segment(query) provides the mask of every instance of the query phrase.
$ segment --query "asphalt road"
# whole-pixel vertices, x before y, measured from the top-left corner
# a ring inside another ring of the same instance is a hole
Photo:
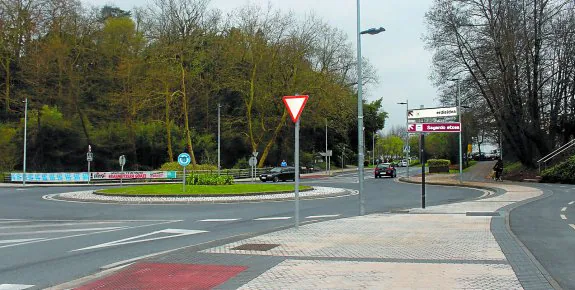
[[[293,224],[294,202],[275,202],[220,204],[176,205],[129,205],[74,203],[42,200],[42,195],[81,190],[77,188],[0,188],[0,284],[11,284],[15,287],[34,289],[59,284],[98,272],[102,266],[156,252],[194,245],[247,233],[255,233]],[[365,197],[367,214],[421,206],[420,186],[398,183],[390,178],[376,179],[370,174],[366,174]],[[358,215],[358,196],[301,201],[301,221],[316,221]],[[427,204],[431,205],[458,201],[483,195],[481,191],[460,188],[429,186],[427,190]],[[306,184],[353,189],[357,189],[357,174],[349,173],[327,179],[302,181]]]
[[[517,208],[511,212],[510,219],[511,229],[563,289],[575,289],[575,185],[543,184],[534,184],[530,186],[540,188],[548,197],[530,203]]]

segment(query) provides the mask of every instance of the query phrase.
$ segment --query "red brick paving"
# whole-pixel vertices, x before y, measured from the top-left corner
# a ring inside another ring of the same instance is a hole
[[[165,289],[191,289],[195,290],[204,289],[211,289],[227,281],[248,268],[243,266],[207,265],[185,264],[139,263],[129,267],[122,271],[97,281],[82,286],[76,289],[84,290],[125,289],[152,289],[156,290]]]

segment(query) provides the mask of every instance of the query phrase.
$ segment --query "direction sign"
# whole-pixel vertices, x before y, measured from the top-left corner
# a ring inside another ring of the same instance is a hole
[[[178,157],[178,162],[181,166],[185,167],[189,165],[191,161],[191,158],[189,154],[187,153],[180,153]]]
[[[457,122],[453,122],[449,123],[415,123],[409,124],[407,129],[409,133],[434,133],[432,132],[441,133],[439,132],[448,133],[456,133],[461,132],[461,124]]]
[[[439,108],[419,109],[409,110],[408,113],[408,119],[412,119],[433,118],[438,118],[456,116],[458,115],[458,112],[457,107],[445,107],[443,108]]]
[[[252,156],[253,157],[250,157],[249,161],[249,165],[252,166],[256,166],[257,164],[257,158]]]
[[[92,162],[93,160],[93,154],[92,152],[88,152],[87,155],[87,160],[88,162]]]
[[[283,97],[283,101],[285,105],[289,112],[293,122],[296,123],[300,117],[302,112],[309,97],[310,96],[304,95],[300,95],[302,96],[285,96]]]
[[[126,161],[126,159],[125,155],[121,155],[119,158],[119,162],[120,166],[124,167],[123,166],[125,165]]]

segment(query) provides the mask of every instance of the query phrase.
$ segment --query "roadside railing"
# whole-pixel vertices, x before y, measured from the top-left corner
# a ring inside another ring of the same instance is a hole
[[[542,167],[544,171],[549,165],[554,166],[558,161],[562,161],[575,152],[575,139],[573,139],[547,155],[537,161],[539,169],[539,173],[541,173]]]

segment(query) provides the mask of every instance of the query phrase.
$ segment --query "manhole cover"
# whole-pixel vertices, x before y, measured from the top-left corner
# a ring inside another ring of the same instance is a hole
[[[500,216],[499,212],[466,212],[466,216]]]
[[[279,246],[279,244],[244,244],[237,247],[231,249],[233,250],[237,250],[256,251],[267,251]]]

